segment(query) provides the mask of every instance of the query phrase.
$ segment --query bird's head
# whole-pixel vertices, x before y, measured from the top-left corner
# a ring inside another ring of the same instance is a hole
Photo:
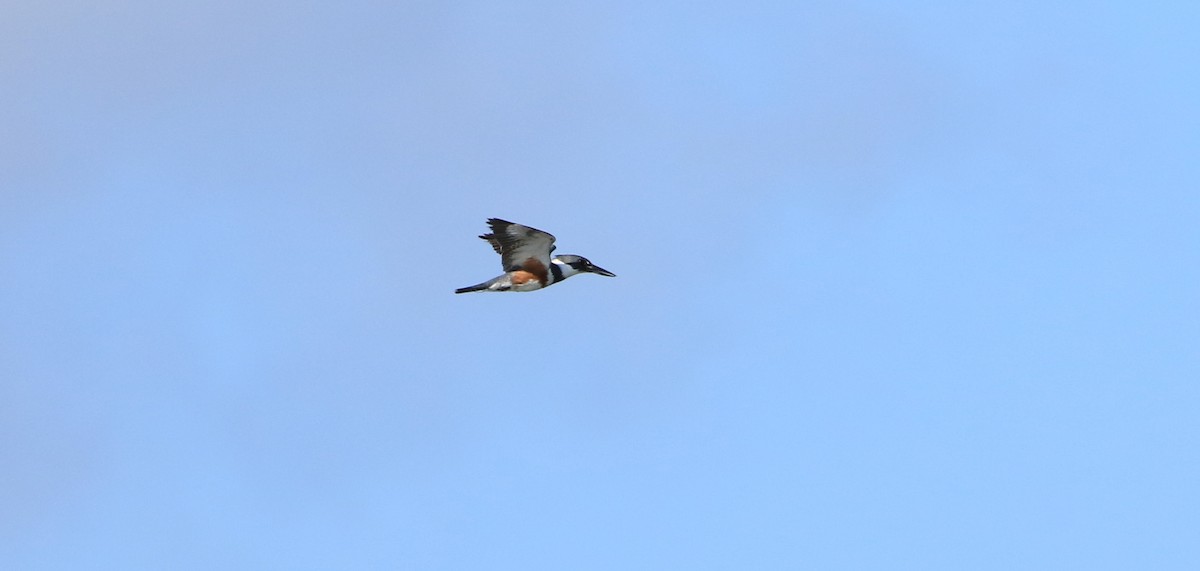
[[[564,275],[572,275],[576,273],[594,273],[608,277],[615,277],[615,274],[595,265],[587,259],[581,256],[564,254],[556,256],[553,261],[574,271],[564,273]]]

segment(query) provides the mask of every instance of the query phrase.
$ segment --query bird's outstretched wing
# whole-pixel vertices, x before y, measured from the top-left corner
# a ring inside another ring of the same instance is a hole
[[[502,254],[502,247],[500,243],[496,238],[494,234],[488,233],[489,234],[480,235],[479,238],[483,239],[489,242],[489,243],[497,254]]]
[[[501,255],[504,271],[526,270],[541,277],[545,277],[550,265],[550,254],[555,248],[553,235],[530,227],[491,217],[487,222],[493,232],[479,236],[490,243],[495,251]]]

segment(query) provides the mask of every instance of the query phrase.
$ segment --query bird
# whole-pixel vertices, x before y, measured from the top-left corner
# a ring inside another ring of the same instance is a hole
[[[555,249],[553,235],[537,229],[497,218],[491,218],[486,221],[492,232],[478,236],[487,241],[500,256],[505,273],[485,282],[455,290],[456,294],[480,291],[512,292],[522,292],[539,290],[581,273],[592,273],[615,278],[615,274],[595,265],[586,258],[576,255],[550,255]]]

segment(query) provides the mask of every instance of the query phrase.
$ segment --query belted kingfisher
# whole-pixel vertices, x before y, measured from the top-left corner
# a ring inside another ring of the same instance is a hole
[[[613,273],[594,265],[584,257],[575,255],[561,255],[550,257],[554,247],[555,236],[543,231],[497,218],[490,218],[487,222],[492,232],[478,237],[489,242],[495,251],[500,254],[505,273],[491,280],[475,285],[457,289],[456,294],[479,291],[512,291],[521,292],[538,290],[564,280],[576,274],[588,272],[615,278]]]

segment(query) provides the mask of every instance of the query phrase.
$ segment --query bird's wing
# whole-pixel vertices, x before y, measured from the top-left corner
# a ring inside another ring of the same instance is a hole
[[[550,267],[551,253],[554,249],[554,236],[546,232],[500,219],[492,218],[487,222],[493,232],[480,237],[489,242],[501,256],[504,271],[525,270],[543,277]]]
[[[480,235],[479,238],[486,240],[497,254],[503,254],[503,248],[500,242],[493,233],[487,233],[489,234]],[[549,252],[552,252],[556,250],[556,246],[552,245]],[[552,241],[554,236],[549,236]]]
[[[489,242],[491,246],[497,254],[502,254],[502,247],[500,243],[496,238],[494,234],[488,233],[489,234],[480,235],[479,238],[483,239]]]

